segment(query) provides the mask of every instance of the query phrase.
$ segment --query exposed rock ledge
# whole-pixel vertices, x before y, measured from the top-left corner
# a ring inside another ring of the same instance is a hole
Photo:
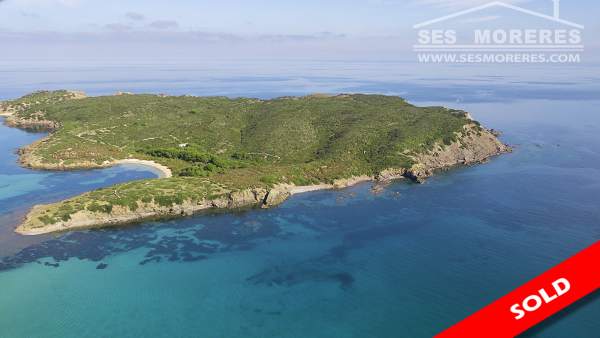
[[[462,133],[458,135],[457,140],[449,145],[436,145],[433,150],[425,154],[421,154],[414,156],[417,164],[410,168],[388,169],[381,172],[376,176],[362,176],[339,180],[329,184],[321,184],[309,186],[297,186],[289,184],[281,184],[269,189],[257,188],[228,193],[212,200],[203,200],[196,202],[187,201],[179,205],[174,205],[170,207],[161,206],[154,203],[146,203],[138,202],[138,209],[133,211],[126,207],[114,206],[111,213],[96,213],[85,210],[71,215],[72,219],[41,227],[32,227],[33,222],[44,209],[44,205],[35,206],[27,216],[25,220],[15,231],[21,234],[26,235],[34,235],[88,228],[103,227],[131,223],[154,218],[185,216],[209,209],[233,209],[259,206],[263,208],[267,208],[278,205],[294,194],[325,189],[335,189],[344,188],[362,182],[375,180],[384,182],[405,177],[421,182],[433,174],[435,170],[443,169],[458,165],[469,165],[486,161],[491,157],[511,150],[509,146],[502,144],[490,130],[480,129],[475,125],[467,125]]]
[[[493,131],[481,128],[474,124],[464,125],[464,130],[457,137],[457,141],[453,142],[449,145],[435,145],[433,149],[427,153],[415,155],[414,159],[417,164],[412,166],[403,176],[413,179],[418,182],[422,182],[428,177],[433,176],[434,171],[446,169],[458,165],[471,165],[485,162],[494,156],[513,151],[510,147],[502,143],[496,136]]]
[[[39,131],[54,131],[60,128],[60,123],[48,120],[35,118],[22,118],[12,114],[6,114],[7,117],[4,122],[7,126],[30,130]]]
[[[52,131],[56,130],[60,127],[59,123],[45,119],[42,111],[35,112],[28,118],[19,117],[18,113],[22,112],[36,104],[45,103],[40,101],[26,103],[26,102],[17,103],[8,101],[9,102],[0,102],[0,116],[7,117],[4,122],[7,126],[40,131]],[[84,92],[76,91],[65,91],[64,95],[58,101],[69,100],[73,100],[82,99],[87,97]]]

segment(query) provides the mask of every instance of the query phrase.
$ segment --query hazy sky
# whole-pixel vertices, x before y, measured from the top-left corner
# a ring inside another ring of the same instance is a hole
[[[0,42],[5,46],[4,57],[17,57],[43,54],[58,57],[64,55],[136,55],[191,54],[207,56],[250,56],[361,57],[389,57],[409,51],[415,39],[413,24],[491,1],[479,0],[308,0],[299,1],[277,0],[168,0],[0,0]],[[597,0],[561,0],[561,18],[585,25],[585,44],[590,53],[594,53],[598,39],[594,38],[595,33],[600,33],[600,22],[597,18],[600,8]],[[520,6],[552,15],[552,0],[507,0]],[[501,16],[486,14],[473,14],[472,22],[497,20]],[[511,16],[503,16],[502,20],[511,20]]]

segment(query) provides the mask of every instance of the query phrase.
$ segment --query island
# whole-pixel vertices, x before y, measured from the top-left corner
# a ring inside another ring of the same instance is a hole
[[[501,142],[494,131],[485,128],[463,111],[439,107],[416,107],[400,97],[362,94],[314,95],[270,99],[178,96],[120,93],[108,96],[88,97],[82,92],[61,90],[36,92],[17,99],[0,103],[0,112],[8,126],[49,132],[45,138],[19,150],[19,162],[26,167],[45,170],[64,170],[102,168],[124,163],[136,163],[157,168],[161,178],[134,181],[92,191],[56,203],[35,206],[16,229],[19,234],[30,235],[118,225],[155,218],[185,216],[209,209],[267,208],[278,205],[294,194],[321,189],[336,189],[371,180],[384,182],[401,178],[422,182],[437,170],[483,162],[496,155],[510,151],[510,147]]]

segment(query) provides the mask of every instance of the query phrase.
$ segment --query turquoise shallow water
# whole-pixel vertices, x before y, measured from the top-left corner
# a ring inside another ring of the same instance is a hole
[[[600,148],[598,104],[594,97],[554,100],[514,96],[510,103],[487,92],[480,99],[447,101],[443,96],[420,104],[443,104],[466,109],[487,125],[504,131],[503,140],[515,146],[515,152],[496,158],[488,164],[444,172],[421,185],[404,182],[395,183],[375,194],[368,183],[339,191],[321,191],[295,196],[276,209],[207,214],[184,219],[155,222],[118,229],[76,232],[57,236],[25,238],[10,234],[12,228],[30,205],[59,199],[103,185],[154,176],[140,168],[122,167],[98,171],[61,173],[35,172],[17,167],[13,150],[41,136],[0,126],[0,337],[401,337],[429,337],[573,254],[600,239]],[[542,337],[597,337],[600,332],[600,299],[598,294],[527,334]]]

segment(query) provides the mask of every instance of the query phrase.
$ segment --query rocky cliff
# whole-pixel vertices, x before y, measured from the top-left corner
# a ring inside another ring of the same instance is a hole
[[[14,127],[28,130],[39,131],[54,131],[60,128],[60,124],[57,122],[46,120],[37,116],[28,118],[23,118],[16,115],[10,115],[5,119],[5,124],[10,127]]]
[[[482,128],[475,124],[469,124],[464,126],[463,131],[457,135],[456,140],[448,145],[436,144],[433,149],[425,153],[417,154],[414,157],[416,164],[406,171],[403,176],[413,179],[420,183],[433,174],[435,170],[441,170],[459,165],[471,165],[484,162],[497,155],[511,151],[510,147],[502,143],[496,136],[493,131]]]

